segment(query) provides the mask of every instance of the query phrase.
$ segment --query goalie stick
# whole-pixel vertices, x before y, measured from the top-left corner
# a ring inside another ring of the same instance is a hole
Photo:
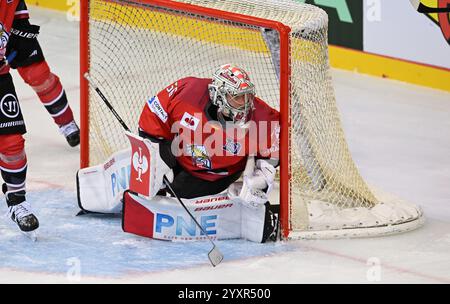
[[[204,229],[198,222],[183,202],[178,196],[175,192],[171,186],[169,181],[166,176],[163,176],[163,180],[165,184],[172,193],[188,214],[194,221],[195,223],[200,229],[205,236],[206,236],[213,246],[213,248],[209,251],[208,256],[209,260],[214,267],[221,263],[224,257],[214,242]],[[94,89],[109,109],[120,123],[125,130],[131,133],[130,129],[115,110],[108,100],[102,92],[94,82],[88,73],[85,73],[84,76],[88,82]]]
[[[203,234],[208,237],[208,240],[212,243],[213,247],[208,254],[208,257],[211,263],[214,267],[218,265],[223,259],[224,257],[222,253],[218,250],[216,245],[215,244],[204,229],[198,222],[175,192],[171,186],[169,181],[166,176],[163,176],[163,178],[164,182],[170,191],[176,198],[185,210],[190,216],[194,221],[196,225],[200,228]]]
[[[450,8],[449,6],[445,7],[440,7],[436,8],[432,7],[429,7],[421,3],[420,0],[410,0],[411,5],[415,8],[414,9],[421,13],[450,13]]]

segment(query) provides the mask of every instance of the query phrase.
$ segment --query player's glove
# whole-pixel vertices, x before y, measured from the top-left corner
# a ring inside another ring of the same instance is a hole
[[[0,22],[0,68],[4,65],[5,61],[6,52],[6,48],[8,43],[9,37],[9,35],[3,27],[3,26]]]
[[[13,69],[20,67],[29,65],[44,60],[44,58],[42,50],[37,39],[39,33],[40,27],[36,25],[29,24],[28,20],[25,20],[21,22],[15,22],[14,26],[11,30],[11,33],[7,47],[6,56],[15,51],[18,53],[13,60],[9,64]]]

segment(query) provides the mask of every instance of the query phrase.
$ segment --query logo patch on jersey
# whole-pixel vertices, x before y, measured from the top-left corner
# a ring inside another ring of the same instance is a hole
[[[180,122],[181,125],[185,127],[194,131],[196,130],[200,122],[200,119],[197,118],[186,112],[185,112]]]
[[[191,155],[194,167],[195,166],[205,169],[210,169],[212,168],[211,161],[206,148],[205,146],[192,144],[192,145],[187,146],[187,153]]]
[[[155,96],[148,100],[147,105],[148,103],[149,108],[153,113],[157,115],[159,119],[165,123],[166,123],[168,119],[168,115],[167,113],[162,106],[157,96]]]
[[[7,44],[9,39],[9,35],[4,27],[2,23],[0,23],[0,50],[5,49],[6,49]],[[1,57],[0,59],[2,59]]]
[[[19,104],[16,98],[13,94],[7,94],[1,99],[0,104],[0,108],[5,117],[11,118],[15,118],[19,116],[20,110]]]
[[[178,82],[176,82],[170,86],[166,88],[166,90],[168,93],[169,97],[172,97],[173,94],[177,92],[178,88]]]
[[[226,140],[226,144],[224,145],[223,150],[224,150],[234,155],[238,155],[241,150],[241,144],[239,143],[234,142],[233,140],[227,138]]]

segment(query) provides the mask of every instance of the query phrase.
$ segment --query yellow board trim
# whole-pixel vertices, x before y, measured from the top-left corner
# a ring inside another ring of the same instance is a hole
[[[71,8],[78,6],[79,0],[28,0],[26,1],[27,5],[32,5],[40,7],[45,8],[61,11],[68,11],[70,7]]]
[[[378,55],[330,45],[329,50],[331,66],[335,68],[353,71],[360,73],[365,74],[402,81],[409,83],[442,90],[450,92],[450,69],[435,67],[426,65]],[[27,0],[27,4],[62,11],[67,11],[74,8],[78,4],[77,0]],[[241,41],[237,47],[251,51],[254,47],[245,44],[246,39]],[[267,52],[264,43],[261,39],[255,49],[260,51]],[[197,38],[201,38],[201,33],[193,32],[188,34]],[[221,41],[224,45],[236,44],[236,41]],[[254,32],[249,35],[258,34]]]
[[[450,70],[448,69],[424,65],[419,63],[410,62],[378,55],[366,53],[359,51],[334,46],[330,46],[329,49],[331,66],[336,68],[354,71],[365,74],[407,82],[413,84],[425,86],[450,92]]]
[[[117,23],[141,29],[147,29],[167,33],[178,36],[190,38],[200,41],[208,42],[237,48],[253,52],[269,52],[259,31],[240,28],[232,25],[221,24],[205,21],[200,21],[192,18],[173,15],[163,12],[150,11],[134,7],[123,7],[117,4],[104,2],[96,2],[91,8],[91,18],[94,20],[108,20]],[[115,15],[117,11],[121,11],[121,17],[119,20]],[[164,20],[164,22],[156,23],[149,20]],[[223,33],[221,35],[210,35],[211,32]],[[197,24],[207,24],[207,26],[193,26],[191,26]]]

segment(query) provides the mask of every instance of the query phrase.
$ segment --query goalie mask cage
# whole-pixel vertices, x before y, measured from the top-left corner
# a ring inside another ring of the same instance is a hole
[[[82,76],[86,71],[95,80],[116,110],[128,125],[137,128],[138,118],[147,100],[175,80],[188,76],[211,77],[217,67],[226,63],[234,63],[245,69],[256,86],[257,95],[281,112],[279,198],[281,209],[280,217],[283,235],[289,238],[322,238],[376,236],[411,230],[423,224],[423,215],[420,208],[391,196],[376,192],[367,185],[360,175],[353,161],[346,143],[335,100],[329,65],[327,38],[328,17],[324,11],[314,6],[287,0],[81,0],[81,167],[99,164],[116,151],[128,147],[128,142],[120,125]]]

